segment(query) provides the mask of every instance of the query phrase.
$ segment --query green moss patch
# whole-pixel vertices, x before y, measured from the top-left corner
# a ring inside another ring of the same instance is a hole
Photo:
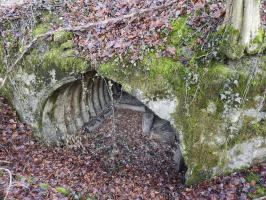
[[[107,63],[101,65],[99,71],[103,76],[109,77],[117,81],[126,87],[129,86],[133,88],[137,88],[142,90],[147,98],[152,99],[164,98],[169,96],[171,90],[178,80],[178,69],[182,66],[179,62],[172,59],[158,56],[154,53],[150,53],[145,56],[143,60],[138,62],[134,67],[133,64],[124,60],[116,59]]]
[[[39,24],[39,26],[38,24],[32,32],[32,35],[35,36],[35,37],[48,32],[51,28],[51,25],[49,24]]]

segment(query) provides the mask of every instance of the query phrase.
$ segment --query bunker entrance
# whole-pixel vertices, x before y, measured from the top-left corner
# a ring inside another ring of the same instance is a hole
[[[121,133],[124,132],[124,139],[120,140],[121,145],[130,146],[136,149],[136,140],[141,145],[145,140],[145,145],[152,146],[151,149],[158,152],[158,148],[165,149],[173,163],[178,170],[182,161],[182,157],[179,145],[179,138],[175,129],[171,126],[170,122],[161,118],[154,113],[138,99],[124,91],[121,85],[113,81],[97,75],[97,71],[91,71],[86,73],[81,77],[75,81],[66,84],[54,91],[52,95],[46,100],[42,115],[42,132],[44,136],[54,143],[60,144],[65,143],[71,146],[84,146],[85,142],[94,140],[104,146],[104,143],[109,141],[110,144],[115,141],[112,138],[121,138]],[[135,141],[135,145],[129,145],[129,138]]]

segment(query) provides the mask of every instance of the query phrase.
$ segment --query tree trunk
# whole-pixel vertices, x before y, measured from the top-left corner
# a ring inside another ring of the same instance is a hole
[[[261,46],[263,42],[263,32],[261,28],[260,13],[260,0],[227,0],[227,6],[225,19],[224,24],[231,27],[239,32],[238,36],[233,37],[235,41],[239,47],[241,46],[246,53],[250,54],[257,53]],[[256,37],[261,37],[258,42],[256,41]]]

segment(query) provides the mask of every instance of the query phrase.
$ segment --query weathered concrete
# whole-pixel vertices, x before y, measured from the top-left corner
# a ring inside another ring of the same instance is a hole
[[[193,76],[190,74],[192,82],[190,88],[185,89],[187,83],[178,82],[170,88],[164,84],[164,81],[160,81],[157,89],[166,92],[164,97],[159,96],[151,90],[152,86],[146,83],[156,83],[156,78],[161,79],[162,74],[158,74],[154,77],[148,75],[144,77],[137,71],[129,67],[127,69],[128,76],[124,77],[119,75],[119,69],[112,63],[102,65],[101,73],[122,84],[126,91],[135,96],[157,115],[171,123],[179,134],[181,149],[188,167],[187,176],[186,174],[188,184],[194,183],[212,176],[220,174],[251,165],[259,161],[266,159],[265,146],[254,146],[252,141],[259,141],[266,136],[266,109],[265,105],[266,87],[265,89],[266,81],[265,61],[261,58],[245,58],[240,61],[231,62],[229,65],[220,65],[211,67],[200,72],[194,72],[198,78],[195,84]],[[181,80],[187,78],[181,76],[183,68],[179,66],[177,62],[170,60],[166,63],[162,58],[158,57],[155,65],[150,64],[146,67],[151,71],[160,68],[159,64],[165,62],[165,70],[176,65],[176,73],[171,74],[173,79],[179,78]],[[238,147],[250,149],[246,151],[242,151],[242,156],[238,158],[233,152]],[[160,138],[154,131],[150,136],[155,139]],[[142,85],[139,80],[146,80]],[[246,157],[250,157],[248,160],[242,159]],[[112,73],[113,69],[117,74]],[[169,142],[171,135],[168,135]],[[169,79],[168,73],[166,78]]]

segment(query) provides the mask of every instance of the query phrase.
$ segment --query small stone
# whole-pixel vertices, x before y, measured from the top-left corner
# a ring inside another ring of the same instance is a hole
[[[153,124],[154,114],[151,112],[146,112],[143,114],[142,121],[142,127],[143,133],[149,133]]]

